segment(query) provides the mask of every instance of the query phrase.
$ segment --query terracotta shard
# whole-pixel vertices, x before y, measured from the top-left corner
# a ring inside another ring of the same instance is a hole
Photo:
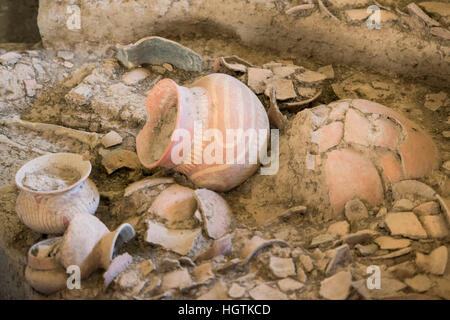
[[[276,101],[276,92],[275,88],[272,88],[270,92],[270,106],[267,112],[268,114],[269,122],[278,129],[283,130],[286,122],[287,121],[287,117],[281,113],[278,107],[278,105]]]
[[[110,174],[119,169],[124,167],[135,170],[140,169],[141,165],[137,156],[136,153],[128,150],[120,149],[116,149],[111,151],[107,150],[102,150],[101,154],[102,156],[102,164],[105,168],[108,174]]]
[[[103,275],[104,281],[104,287],[107,288],[114,279],[121,273],[126,270],[131,263],[132,262],[132,258],[128,253],[124,253],[124,254],[118,256],[112,260],[111,264],[108,269]]]
[[[375,167],[372,162],[363,155],[350,149],[342,149],[329,152],[326,162],[325,169],[329,190],[330,203],[335,217],[339,216],[343,214],[345,204],[350,200],[357,198],[363,200],[373,206],[380,205],[383,201],[383,189],[381,184],[381,180]]]
[[[192,285],[193,281],[187,269],[182,269],[174,271],[165,274],[162,279],[161,290],[161,291],[165,291],[169,290],[174,289],[182,290]]]
[[[311,133],[312,137],[312,142],[317,143],[319,152],[324,152],[333,147],[337,145],[341,142],[344,132],[344,127],[342,122],[338,121],[339,122],[333,122]]]
[[[133,68],[143,64],[162,65],[165,63],[169,63],[177,68],[189,71],[201,72],[203,69],[203,60],[200,55],[176,42],[164,38],[153,36],[140,39],[136,43],[123,46],[119,45],[116,46],[117,52],[117,58],[126,68]]]
[[[225,236],[214,241],[211,247],[202,252],[197,256],[196,261],[208,260],[213,258],[217,256],[224,255],[228,254],[231,250],[232,246],[231,236],[229,234]]]
[[[249,261],[263,250],[263,249],[276,244],[282,246],[289,247],[289,244],[282,240],[274,239],[270,240],[266,240],[257,236],[255,236],[249,241],[248,241],[241,251],[240,254],[241,258],[244,260],[243,263],[244,265],[249,263]]]
[[[448,261],[448,250],[446,246],[440,246],[432,251],[429,255],[421,254],[423,253],[418,252],[416,256],[416,264],[421,270],[437,275],[443,275],[446,269]]]
[[[347,142],[359,144],[365,146],[369,146],[370,141],[369,140],[369,136],[371,129],[371,125],[368,119],[361,115],[353,109],[347,110],[345,121],[345,131],[344,138]]]
[[[345,300],[348,296],[350,292],[350,288],[352,279],[351,273],[347,271],[342,271],[322,281],[320,289],[320,295],[324,298],[330,300]]]
[[[382,250],[392,250],[405,248],[410,246],[411,242],[411,240],[407,239],[398,239],[387,236],[383,236],[379,237],[374,240]]]
[[[386,176],[390,183],[395,183],[403,179],[403,173],[401,163],[395,154],[391,152],[387,151],[381,156],[380,160],[380,164],[383,170],[384,175]]]
[[[439,22],[431,18],[418,6],[414,3],[410,3],[407,7],[408,10],[410,14],[417,16],[417,17],[428,25],[431,26],[440,26]]]
[[[412,248],[408,247],[406,248],[400,249],[385,255],[375,256],[371,257],[371,259],[380,260],[391,259],[399,257],[410,253],[411,251],[412,253]]]
[[[427,238],[427,234],[425,230],[415,215],[411,212],[399,212],[397,213],[390,213],[385,217],[385,222],[392,235],[398,235],[414,239],[422,239]]]
[[[351,100],[351,106],[364,113],[380,114],[388,117],[394,120],[401,125],[404,138],[402,142],[400,142],[398,147],[402,162],[402,166],[404,173],[406,179],[418,178],[427,175],[433,170],[438,168],[439,164],[439,152],[431,137],[411,121],[400,114],[378,103],[361,99]]]
[[[192,271],[192,275],[196,282],[201,283],[202,283],[214,278],[214,275],[212,271],[212,267],[211,263],[205,263],[198,266]]]
[[[173,251],[181,255],[186,255],[191,254],[194,246],[201,236],[201,228],[184,230],[172,229],[168,229],[162,225],[151,221],[147,220],[148,227],[145,238],[148,243],[160,245],[165,248],[169,250]]]
[[[262,284],[250,290],[249,293],[250,297],[254,300],[288,300],[288,299],[287,295],[286,295],[277,289],[275,289],[265,284]]]
[[[194,190],[177,184],[174,184],[161,192],[156,198],[149,209],[149,212],[153,213],[166,220],[169,224],[183,221],[192,217],[197,207],[197,202],[194,196]]]
[[[413,180],[404,180],[396,183],[392,186],[392,190],[393,196],[395,200],[406,199],[414,198],[418,196],[424,198],[428,200],[436,200],[436,192],[430,187],[423,183],[419,181]]]
[[[128,197],[135,193],[140,191],[144,189],[150,188],[163,184],[172,184],[175,182],[173,178],[169,177],[159,178],[151,177],[149,177],[142,180],[135,182],[131,184],[125,189],[124,193],[124,197]]]
[[[212,191],[205,189],[199,189],[195,191],[195,197],[197,201],[199,210],[202,216],[205,230],[210,238],[217,239],[225,235],[229,228],[231,221],[231,210],[225,200],[218,194]]]
[[[437,195],[437,198],[448,224],[450,225],[450,199],[445,199],[443,198],[439,195]]]

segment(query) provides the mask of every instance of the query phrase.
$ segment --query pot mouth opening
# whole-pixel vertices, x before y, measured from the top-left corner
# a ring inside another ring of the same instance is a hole
[[[88,160],[84,160],[81,155],[70,153],[56,153],[42,156],[29,161],[18,170],[15,177],[15,182],[19,189],[33,194],[44,195],[58,194],[66,192],[74,188],[79,185],[88,178],[92,168],[91,164]]]
[[[146,99],[146,109],[149,116],[149,120],[144,127],[139,133],[136,140],[136,147],[138,156],[142,164],[148,168],[153,168],[159,166],[169,155],[173,144],[172,137],[175,131],[179,127],[180,115],[180,95],[178,86],[172,79],[163,79],[157,83],[148,95]]]
[[[110,250],[110,261],[111,261],[117,256],[121,247],[135,236],[135,232],[133,227],[130,224],[126,223],[119,226],[119,227],[115,232],[115,233]]]

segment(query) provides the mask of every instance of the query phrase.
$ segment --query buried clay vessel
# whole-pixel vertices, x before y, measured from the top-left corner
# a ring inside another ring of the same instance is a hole
[[[269,122],[264,108],[258,98],[248,87],[238,80],[230,76],[216,73],[203,77],[188,87],[180,86],[170,79],[164,79],[157,83],[147,97],[146,102],[146,108],[149,115],[149,120],[136,138],[136,148],[139,159],[146,168],[153,168],[159,166],[174,169],[186,175],[198,186],[217,191],[227,191],[238,185],[255,173],[259,166],[258,161],[260,153],[266,151],[269,132]],[[229,129],[242,130],[243,139],[248,131],[256,132],[258,136],[254,143],[248,143],[249,148],[240,148],[241,144],[245,147],[245,141],[233,138],[231,142],[226,139]],[[204,141],[207,130],[217,135],[210,137],[210,142]],[[252,159],[249,151],[253,151],[258,159]],[[257,150],[250,150],[257,145]]]
[[[65,288],[68,276],[66,272],[71,265],[79,267],[81,279],[86,279],[95,271],[99,269],[108,270],[104,275],[106,286],[121,272],[129,265],[131,257],[127,254],[117,256],[118,252],[122,245],[134,237],[135,233],[131,225],[123,224],[112,232],[95,216],[87,215],[77,215],[70,223],[68,228],[63,237],[52,238],[40,242],[32,246],[28,253],[28,262],[25,274],[26,279],[36,291],[46,294],[50,294]]]
[[[20,168],[15,177],[16,184],[21,191],[16,202],[16,211],[20,219],[33,230],[45,234],[63,234],[71,220],[78,214],[94,214],[99,204],[99,193],[94,183],[88,177],[91,171],[91,164],[80,155],[69,153],[57,153],[42,156],[30,161]]]

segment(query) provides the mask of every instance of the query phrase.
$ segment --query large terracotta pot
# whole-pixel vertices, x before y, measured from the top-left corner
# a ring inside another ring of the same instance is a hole
[[[266,151],[269,132],[269,122],[265,109],[257,97],[248,87],[238,80],[230,76],[216,73],[203,77],[188,87],[179,86],[173,80],[164,79],[157,83],[146,98],[146,108],[149,115],[149,120],[137,137],[136,143],[137,153],[142,164],[150,169],[159,166],[174,169],[186,175],[198,186],[218,191],[226,191],[240,184],[255,172],[259,166],[259,155],[261,151]],[[232,141],[227,139],[227,134],[232,133],[227,129],[242,129],[244,133],[249,133],[252,128],[257,135],[258,143],[254,140],[250,147],[254,147],[258,158],[252,157],[248,148],[241,148],[243,141],[238,139]],[[176,120],[172,118],[173,125],[171,139],[161,140],[155,133],[167,119],[166,115],[172,108],[176,108]],[[209,129],[216,129],[222,135],[222,139],[218,138],[206,141],[198,130],[200,122],[204,133]],[[182,141],[187,142],[180,137],[179,132],[189,132],[190,140],[186,143],[192,148],[187,151],[181,150]],[[159,150],[159,154],[155,156],[155,146],[162,143],[164,151]],[[212,141],[218,142],[217,152],[212,152],[213,146]],[[184,161],[174,161],[173,153],[180,156]],[[208,155],[213,155],[214,161]]]
[[[99,204],[99,194],[95,185],[88,177],[91,171],[91,163],[83,159],[81,155],[69,153],[58,153],[41,156],[30,161],[20,168],[16,174],[15,179],[16,184],[21,191],[16,201],[16,212],[25,225],[37,232],[47,234],[63,234],[72,219],[79,214],[94,214]],[[38,173],[50,168],[68,168],[75,171],[79,174],[79,179],[70,185],[56,190],[32,189],[26,186],[22,181],[27,174]]]

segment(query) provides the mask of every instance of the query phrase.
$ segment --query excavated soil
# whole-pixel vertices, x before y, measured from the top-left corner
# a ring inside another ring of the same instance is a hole
[[[0,145],[0,227],[0,298],[72,299],[194,299],[211,292],[210,298],[222,298],[234,283],[249,290],[262,283],[275,284],[277,279],[269,268],[270,257],[293,258],[299,270],[298,257],[303,254],[313,258],[315,266],[304,276],[297,274],[297,279],[304,284],[304,289],[288,293],[288,299],[320,299],[320,285],[326,276],[320,266],[327,251],[333,249],[334,243],[322,243],[318,249],[311,246],[311,240],[325,233],[334,222],[326,205],[308,208],[307,212],[278,218],[280,214],[293,207],[302,205],[306,202],[299,190],[317,190],[308,196],[317,197],[317,204],[327,198],[322,174],[303,175],[295,156],[306,148],[308,134],[301,125],[305,118],[298,110],[282,111],[288,118],[285,130],[280,133],[280,169],[277,177],[254,175],[238,187],[222,195],[227,201],[233,212],[231,253],[225,257],[219,257],[210,261],[215,271],[215,280],[180,291],[168,291],[154,296],[149,288],[164,275],[163,260],[178,259],[178,255],[144,242],[147,211],[156,195],[166,188],[162,185],[130,202],[122,196],[126,186],[147,176],[171,176],[181,185],[196,188],[182,174],[159,168],[149,170],[139,167],[120,168],[109,175],[101,163],[103,149],[95,135],[85,139],[53,128],[48,130],[36,127],[24,121],[52,124],[102,134],[115,130],[123,137],[122,144],[112,149],[135,151],[135,136],[146,122],[145,107],[145,95],[163,77],[171,78],[180,85],[188,85],[203,75],[213,72],[211,68],[203,74],[191,73],[176,69],[171,71],[145,66],[150,72],[150,77],[127,87],[120,79],[127,70],[106,57],[77,56],[70,62],[75,65],[69,69],[53,52],[41,50],[22,52],[27,65],[43,65],[47,73],[41,76],[43,85],[35,96],[16,99],[1,110]],[[88,155],[93,166],[90,177],[98,187],[101,197],[96,216],[112,230],[122,223],[129,222],[136,228],[137,236],[120,250],[133,255],[133,263],[125,276],[138,272],[137,264],[149,258],[157,267],[157,275],[140,286],[142,281],[128,283],[123,274],[106,290],[102,290],[102,273],[98,272],[82,282],[82,290],[65,290],[46,297],[32,290],[23,278],[27,250],[35,243],[47,237],[32,231],[21,223],[13,208],[19,191],[14,185],[14,173],[26,162],[47,152],[71,152]],[[450,145],[444,133],[450,129],[449,107],[445,107],[432,111],[424,107],[425,96],[447,90],[413,78],[401,77],[374,69],[344,65],[333,65],[335,77],[321,82],[322,95],[307,108],[346,98],[360,98],[376,101],[391,108],[417,123],[432,136],[439,149],[443,162],[450,160]],[[227,36],[210,38],[187,35],[174,39],[200,54],[211,66],[215,57],[236,55],[258,66],[274,61],[301,66],[313,70],[328,65],[327,61],[310,56],[276,52],[259,47],[247,47]],[[392,265],[414,262],[415,254],[411,253],[390,259],[374,260],[352,247],[351,251],[352,261],[347,265],[356,281],[367,277],[366,266],[377,264],[384,273]],[[253,235],[268,239],[281,239],[291,246],[276,245],[264,250],[245,268],[233,265],[232,261]],[[389,235],[380,212],[381,208],[372,208],[367,219],[360,223],[350,225],[348,233],[369,229],[381,235]],[[175,122],[176,107],[164,117],[158,133],[157,148],[153,150],[155,162],[166,148]],[[448,172],[441,170],[423,180],[445,198],[450,196]],[[91,110],[79,103],[75,109],[74,99],[66,97],[79,84],[91,85]],[[449,237],[441,239],[414,240],[412,244],[413,251],[427,253],[441,245],[449,246]],[[450,298],[441,285],[442,277],[429,275],[434,287],[422,293],[422,298]],[[411,287],[405,287],[391,295],[402,299],[419,295]],[[263,94],[257,95],[267,110],[270,100]],[[360,292],[352,290],[348,299],[363,299]],[[246,75],[228,72],[246,83]],[[450,282],[449,266],[443,278]],[[376,255],[389,253],[380,249]],[[191,271],[192,266],[181,264]]]

